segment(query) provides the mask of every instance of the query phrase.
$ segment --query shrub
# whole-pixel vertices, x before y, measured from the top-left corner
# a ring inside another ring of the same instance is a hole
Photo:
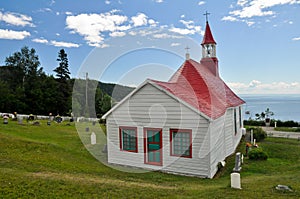
[[[250,120],[244,120],[244,125],[253,126],[264,126],[265,125],[264,121]]]
[[[249,131],[253,130],[253,134],[254,140],[255,138],[257,142],[264,140],[267,136],[267,134],[262,128],[258,127],[259,128],[255,127],[249,127],[248,126],[247,131]]]
[[[267,160],[268,156],[266,152],[264,152],[262,148],[258,147],[260,148],[253,148],[250,150],[248,155],[250,160]]]
[[[299,127],[299,123],[291,120],[288,121],[274,120],[271,122],[271,126],[275,126],[275,124],[273,123],[277,122],[277,127]]]

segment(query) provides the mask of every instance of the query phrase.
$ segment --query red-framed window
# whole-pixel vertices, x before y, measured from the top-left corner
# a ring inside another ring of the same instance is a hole
[[[137,128],[135,127],[130,127],[123,126],[119,127],[119,132],[120,146],[120,150],[132,152],[138,152],[138,145],[137,132]]]
[[[189,158],[192,158],[192,130],[188,129],[170,129],[170,155],[173,156]]]

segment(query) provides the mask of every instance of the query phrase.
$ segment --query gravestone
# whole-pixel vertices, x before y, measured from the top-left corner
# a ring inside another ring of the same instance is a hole
[[[24,124],[23,123],[23,118],[21,117],[17,117],[18,123],[20,125]]]
[[[91,138],[91,144],[94,145],[96,144],[96,134],[93,132],[92,131]]]
[[[241,189],[241,186],[240,173],[239,173],[233,172],[235,173],[231,173],[231,188],[240,189]]]
[[[107,144],[105,144],[102,150],[102,153],[107,153]]]
[[[235,166],[233,170],[235,172],[240,172],[241,168],[241,154],[239,151],[237,154],[236,152]]]
[[[253,133],[253,129],[251,129],[251,135],[250,136],[251,144],[253,144],[253,138],[254,140]]]
[[[8,119],[9,118],[5,117],[3,119],[3,124],[8,124]]]

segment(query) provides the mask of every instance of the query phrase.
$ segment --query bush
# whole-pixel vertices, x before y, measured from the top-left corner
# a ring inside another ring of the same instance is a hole
[[[265,122],[264,121],[250,120],[244,120],[244,123],[243,121],[244,125],[251,126],[265,126]]]
[[[262,128],[258,127],[259,128],[255,127],[248,127],[247,130],[248,132],[252,130],[253,130],[253,134],[254,140],[255,138],[257,142],[264,140],[267,136],[267,134]]]
[[[268,158],[268,156],[266,152],[264,152],[262,148],[252,148],[249,152],[249,154],[248,155],[250,160],[267,160]]]

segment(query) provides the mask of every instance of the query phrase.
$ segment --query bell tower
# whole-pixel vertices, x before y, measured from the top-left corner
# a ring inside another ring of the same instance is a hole
[[[216,54],[216,43],[213,37],[208,21],[208,15],[211,14],[207,12],[203,15],[206,15],[206,25],[205,32],[202,43],[201,42],[202,50],[202,58],[200,62],[201,64],[206,65],[209,70],[216,76],[219,76],[218,67],[218,60]]]

